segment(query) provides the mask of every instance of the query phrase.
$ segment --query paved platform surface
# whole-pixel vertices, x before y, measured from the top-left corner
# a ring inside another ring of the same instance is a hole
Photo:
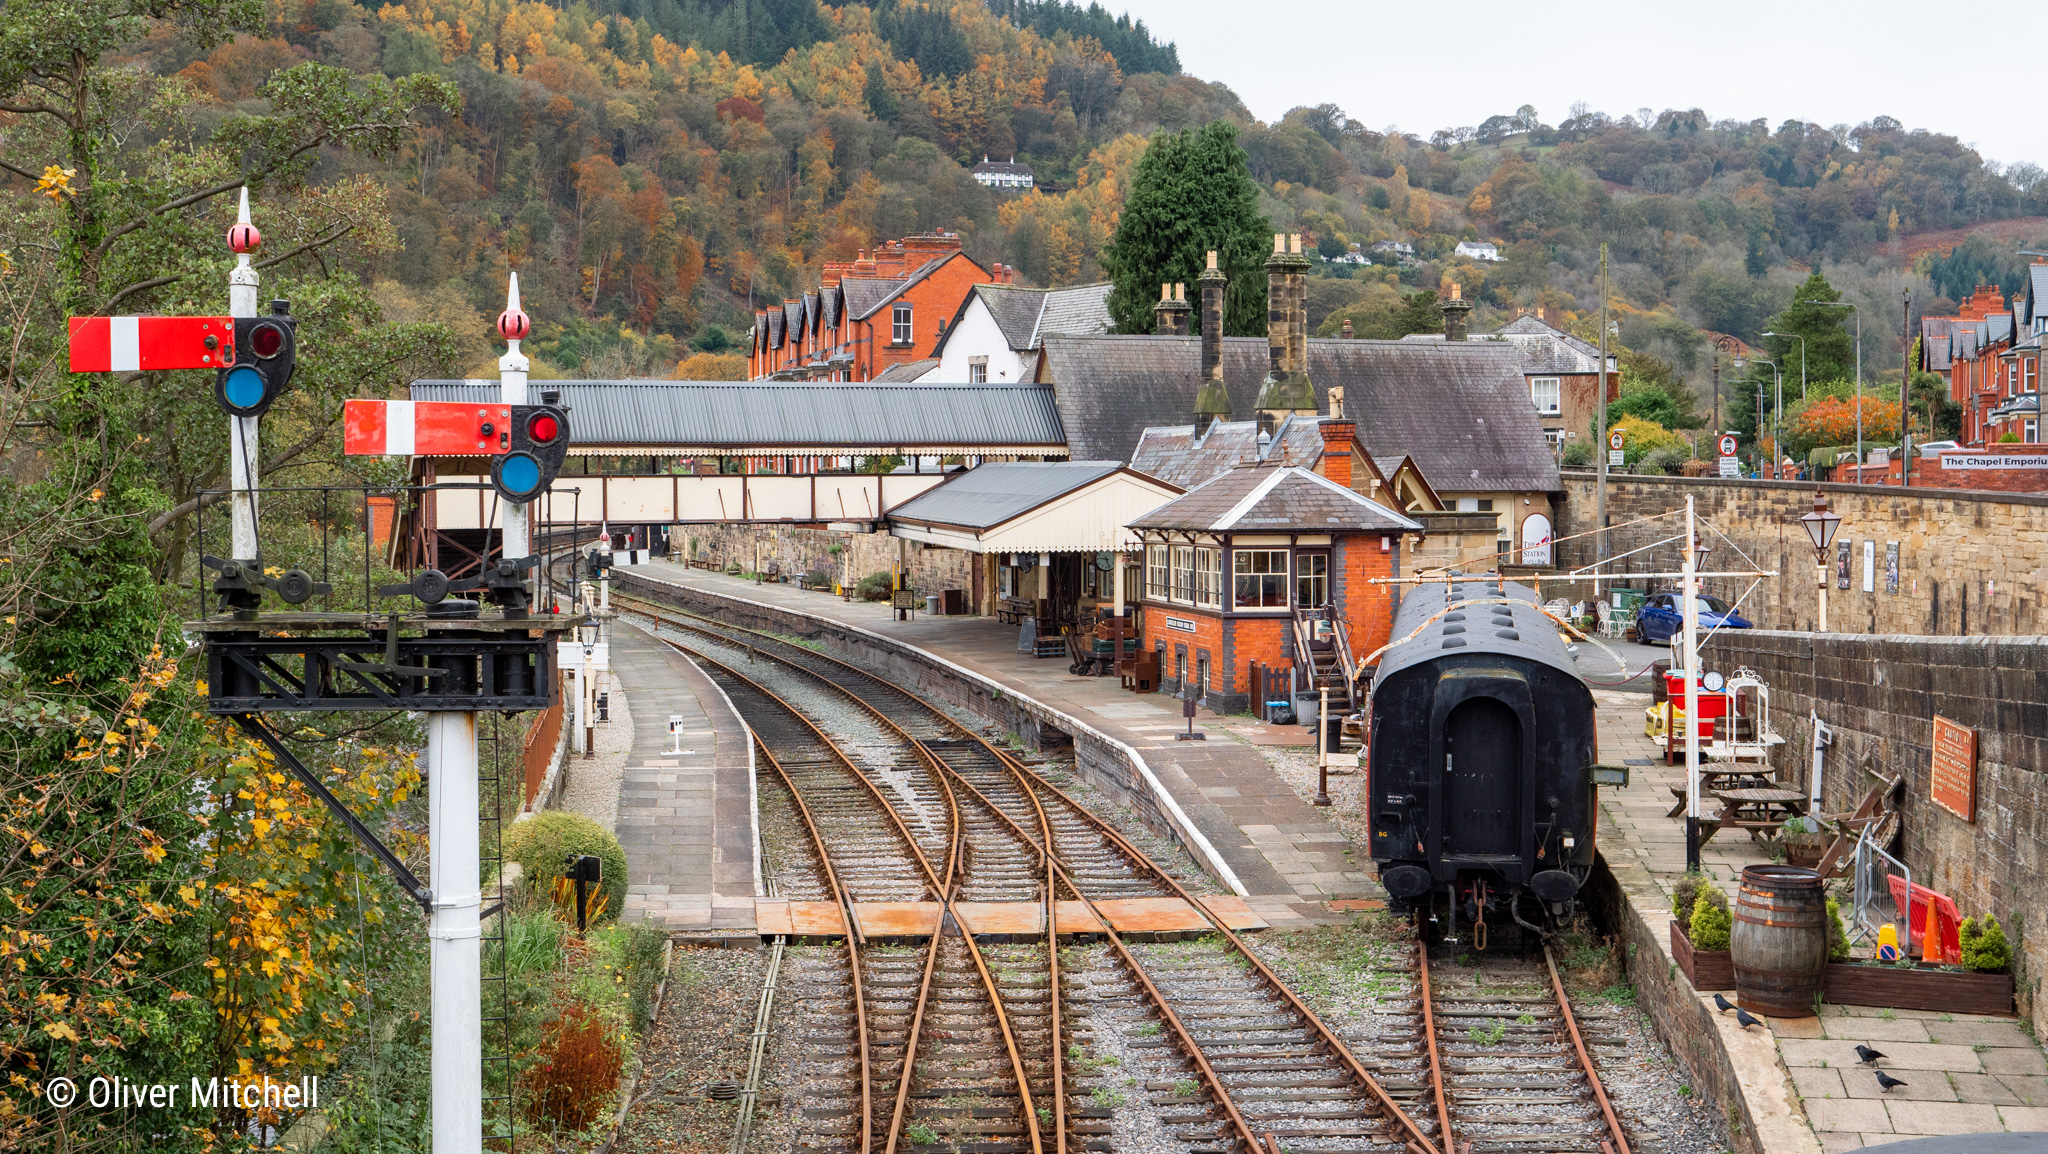
[[[1210,738],[1202,742],[1175,741],[1173,734],[1186,728],[1179,699],[1125,692],[1115,677],[1077,677],[1067,672],[1065,659],[1036,659],[1016,651],[1019,629],[987,618],[919,615],[902,623],[882,604],[850,601],[789,585],[763,584],[657,561],[631,569],[634,574],[818,616],[879,634],[966,667],[1132,746],[1245,886],[1251,906],[1276,927],[1328,919],[1332,902],[1383,898],[1363,856],[1354,860],[1344,834],[1281,779],[1254,743],[1294,743],[1307,731],[1299,727],[1268,727],[1244,716],[1230,717],[1202,710],[1195,723]]]
[[[1922,1136],[2048,1130],[2048,1068],[2041,1045],[2023,1030],[2019,1019],[1824,1004],[1819,1018],[1765,1019],[1793,1092],[1822,1151],[1849,1150]],[[1596,691],[1602,760],[1631,762],[1631,785],[1602,791],[1601,849],[1611,863],[1637,863],[1662,886],[1666,896],[1684,869],[1684,819],[1664,817],[1674,802],[1669,787],[1684,784],[1684,765],[1665,766],[1659,745],[1643,734],[1643,713],[1649,698],[1639,693]],[[1702,849],[1702,865],[1731,897],[1743,866],[1770,859],[1739,831],[1724,831]],[[1853,1050],[1859,1042],[1888,1055],[1878,1066],[1909,1084],[1885,1093]],[[1740,1066],[1750,1049],[1730,1046]],[[1757,1078],[1785,1077],[1772,1070],[1754,1070]],[[1773,1051],[1757,1047],[1766,1062]]]
[[[753,930],[757,882],[755,858],[756,834],[750,736],[719,690],[680,654],[623,620],[613,622],[611,637],[611,670],[631,704],[632,744],[623,769],[618,806],[617,833],[628,860],[630,883],[624,918],[655,920],[675,931]],[[674,754],[668,727],[671,714],[682,718],[681,755]]]

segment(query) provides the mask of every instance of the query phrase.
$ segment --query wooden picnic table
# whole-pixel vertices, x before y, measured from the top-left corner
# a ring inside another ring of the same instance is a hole
[[[1702,797],[1714,797],[1723,792],[1737,789],[1766,788],[1771,786],[1771,772],[1767,766],[1757,765],[1747,768],[1710,768],[1703,766],[1700,774]],[[1687,790],[1683,782],[1669,787],[1675,803],[1666,816],[1673,818],[1684,816],[1687,804]]]
[[[1723,809],[1711,822],[1711,828],[1703,830],[1701,840],[1703,844],[1720,828],[1731,827],[1749,830],[1753,839],[1776,832],[1787,818],[1805,814],[1807,798],[1802,791],[1773,788],[1741,788],[1714,791],[1711,795],[1722,802]]]

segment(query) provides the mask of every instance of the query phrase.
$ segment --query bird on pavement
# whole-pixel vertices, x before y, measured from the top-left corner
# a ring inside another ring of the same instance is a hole
[[[1760,1019],[1750,1014],[1745,1010],[1737,1008],[1736,1013],[1736,1019],[1741,1027],[1746,1028],[1760,1023]]]
[[[1736,1007],[1721,994],[1717,992],[1714,996],[1714,1001],[1718,1011],[1724,1013]]]
[[[1897,1087],[1905,1086],[1909,1084],[1888,1075],[1883,1071],[1879,1070],[1875,1072],[1876,1079],[1880,1086],[1882,1091],[1889,1091]]]
[[[1879,1059],[1886,1057],[1883,1053],[1875,1050],[1866,1045],[1858,1044],[1855,1049],[1861,1063],[1867,1065],[1873,1064]]]

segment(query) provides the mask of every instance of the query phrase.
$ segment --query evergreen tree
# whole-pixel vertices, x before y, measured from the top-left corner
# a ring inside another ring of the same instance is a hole
[[[1154,329],[1153,309],[1162,283],[1181,282],[1193,290],[1211,249],[1219,253],[1219,265],[1229,280],[1224,309],[1225,335],[1263,336],[1267,307],[1263,260],[1270,251],[1271,224],[1258,210],[1258,191],[1231,123],[1219,119],[1197,129],[1155,135],[1137,164],[1112,242],[1103,255],[1103,266],[1114,286],[1108,305],[1121,333],[1145,333]],[[1193,329],[1200,332],[1199,309]]]
[[[1786,308],[1767,322],[1766,329],[1778,335],[1765,339],[1789,380],[1798,380],[1801,364],[1801,343],[1793,337],[1804,337],[1805,379],[1810,382],[1852,379],[1854,372],[1854,350],[1852,336],[1855,320],[1850,310],[1807,302],[1833,302],[1841,300],[1841,293],[1833,288],[1819,271],[1815,271],[1794,292]]]

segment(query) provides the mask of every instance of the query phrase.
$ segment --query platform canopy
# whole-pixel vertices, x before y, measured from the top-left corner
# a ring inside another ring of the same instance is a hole
[[[1095,553],[1136,549],[1141,541],[1125,525],[1182,494],[1183,490],[1112,461],[987,463],[960,473],[934,488],[893,508],[887,519],[892,536],[982,554],[1009,553]]]
[[[571,412],[571,455],[860,457],[893,455],[1064,458],[1068,448],[1051,388],[1028,385],[920,385],[825,382],[702,382],[645,380],[533,382],[534,395],[555,391]],[[496,403],[500,391],[496,380],[414,380],[412,400]]]

